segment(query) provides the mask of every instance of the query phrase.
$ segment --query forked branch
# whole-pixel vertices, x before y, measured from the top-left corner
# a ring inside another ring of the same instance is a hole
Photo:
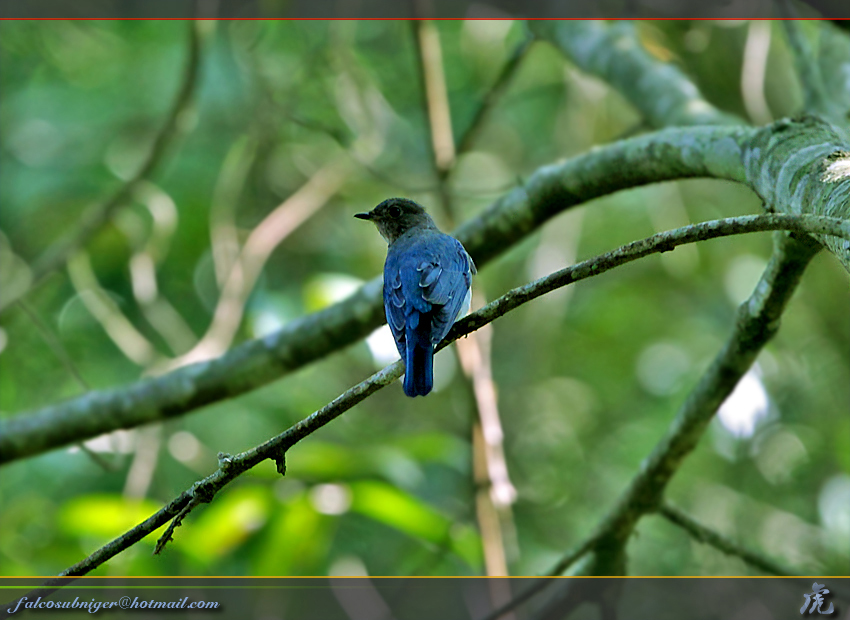
[[[835,235],[850,239],[850,222],[814,216],[794,216],[773,214],[710,221],[660,233],[574,265],[512,290],[456,323],[438,350],[532,300],[563,286],[592,277],[651,254],[670,251],[679,245],[720,237],[770,230],[789,230],[799,233],[815,233]],[[174,519],[183,520],[195,505],[209,501],[225,486],[241,474],[267,459],[282,463],[286,450],[401,376],[404,366],[399,360],[374,374],[282,433],[247,451],[233,456],[224,455],[219,460],[219,468],[143,522],[60,574],[60,576],[79,576],[85,574]],[[645,497],[647,484],[667,483],[654,473],[644,470],[632,484],[635,488],[605,522],[605,526],[582,547],[582,554],[592,546],[597,551],[601,540],[619,536],[632,527],[640,510],[646,511],[655,507],[655,501],[633,501],[630,496]],[[661,471],[666,472],[672,462],[683,456],[682,447],[696,441],[693,426],[700,430],[706,421],[689,412],[700,404],[687,404],[671,431],[673,439],[662,442],[653,454]],[[790,293],[797,280],[793,278],[778,289]],[[763,301],[766,310],[774,310],[774,294]],[[159,549],[169,540],[175,524],[163,539]],[[818,246],[810,240],[807,246],[814,253]],[[777,277],[781,272],[775,266],[771,272]],[[772,314],[757,318],[772,318]]]

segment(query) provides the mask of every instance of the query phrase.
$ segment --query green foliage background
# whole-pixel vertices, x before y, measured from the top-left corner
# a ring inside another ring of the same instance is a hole
[[[368,133],[369,165],[356,164],[340,191],[275,250],[246,306],[237,341],[249,339],[330,303],[381,271],[386,246],[373,228],[350,217],[395,194],[415,198],[442,222],[411,24],[382,22],[207,22],[196,104],[178,122],[183,132],[151,180],[150,193],[174,204],[177,226],[154,247],[158,289],[197,338],[209,325],[218,294],[210,248],[211,205],[220,201],[233,210],[241,239],[325,164],[348,152],[363,162],[360,140]],[[507,538],[511,573],[539,574],[590,532],[661,436],[677,408],[729,333],[737,303],[750,291],[770,253],[770,236],[764,234],[713,241],[640,261],[535,302],[495,322],[492,356],[511,478],[519,492]],[[284,479],[266,462],[189,517],[162,556],[151,557],[155,536],[117,557],[95,574],[150,575],[311,575],[367,570],[370,575],[481,574],[484,569],[475,511],[470,438],[475,404],[452,350],[438,355],[438,390],[424,399],[406,399],[398,384],[378,394],[291,450]],[[180,22],[4,22],[0,28],[2,286],[12,286],[22,269],[138,168],[175,95],[185,63],[187,24]],[[850,298],[845,271],[824,252],[811,265],[776,337],[758,362],[770,406],[750,437],[737,437],[717,420],[674,480],[668,496],[702,521],[806,574],[846,574],[850,555]],[[79,449],[65,449],[5,466],[0,477],[0,575],[53,575],[141,520],[216,467],[216,452],[240,452],[285,429],[382,365],[362,342],[261,390],[165,423],[90,444],[111,467],[105,469]],[[631,106],[603,83],[581,74],[547,44],[535,42],[470,152],[461,157],[449,183],[460,222],[477,213],[540,166],[646,129]],[[754,194],[729,182],[693,180],[627,191],[574,209],[484,268],[473,285],[490,299],[537,276],[635,239],[690,222],[761,211]],[[740,76],[747,23],[642,22],[639,33],[651,52],[680,66],[716,106],[745,117]],[[146,372],[116,347],[63,270],[27,298],[91,389],[131,383]],[[7,417],[79,394],[82,389],[29,315],[16,306],[3,315],[0,361],[0,411]],[[455,137],[462,133],[507,57],[525,35],[520,22],[438,22]],[[118,213],[88,248],[96,278],[129,320],[163,357],[186,352],[150,324],[133,294],[128,261],[154,228],[142,194]],[[749,566],[697,543],[658,517],[643,520],[629,548],[631,574],[750,574]],[[802,102],[780,28],[774,24],[765,80],[765,98],[775,118],[797,112]],[[141,484],[127,481],[147,462],[151,476]]]

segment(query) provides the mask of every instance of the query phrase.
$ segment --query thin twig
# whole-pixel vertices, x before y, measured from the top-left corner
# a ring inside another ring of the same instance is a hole
[[[693,451],[715,413],[753,363],[763,347],[778,332],[781,316],[806,267],[821,246],[810,237],[796,237],[776,233],[773,256],[750,298],[740,306],[735,326],[725,344],[682,405],[667,432],[643,463],[640,470],[598,528],[605,533],[594,546],[596,557],[592,574],[620,574],[625,567],[625,547],[639,519],[659,506],[667,485],[687,455]]]
[[[173,540],[173,534],[176,528],[180,526],[185,518],[194,507],[201,503],[200,494],[196,494],[192,498],[171,521],[163,534],[157,541],[153,554],[158,555],[161,553],[167,543]]]
[[[257,153],[257,140],[252,136],[246,135],[235,141],[226,155],[213,191],[210,207],[210,230],[211,250],[218,289],[223,290],[231,271],[238,260],[240,245],[236,222],[237,205],[255,161]]]
[[[178,92],[162,126],[156,136],[152,146],[141,166],[133,176],[125,182],[104,202],[86,212],[79,226],[72,234],[55,243],[36,260],[32,267],[32,283],[31,288],[35,288],[43,279],[67,260],[73,252],[86,245],[103,225],[107,222],[114,211],[125,203],[139,183],[151,175],[160,163],[170,146],[181,132],[180,121],[183,114],[191,105],[198,80],[201,51],[201,46],[198,22],[190,22],[188,26],[188,45],[186,65]]]
[[[489,576],[509,576],[508,562],[511,552],[515,550],[516,535],[511,506],[516,499],[517,493],[511,481],[503,447],[504,434],[499,412],[496,386],[492,376],[491,351],[492,328],[485,326],[458,342],[457,352],[463,369],[471,386],[478,423],[473,425],[472,433],[473,465],[473,478],[476,488],[476,512],[481,532],[486,569]],[[504,597],[500,594],[493,597],[494,603]],[[473,300],[481,296],[473,294]]]
[[[318,312],[297,319],[272,336],[243,343],[203,369],[189,366],[151,380],[143,380],[116,390],[94,391],[91,395],[0,420],[0,462],[20,458],[121,428],[130,428],[187,412],[206,404],[244,393],[277,379],[326,354],[361,339],[385,322],[381,298],[381,277],[376,277],[347,299]],[[480,267],[554,215],[582,202],[626,188],[676,178],[699,176],[745,179],[737,156],[729,163],[728,172],[716,165],[709,166],[711,149],[730,139],[738,138],[739,129],[671,130],[662,134],[643,136],[611,145],[553,166],[543,167],[530,177],[523,188],[510,192],[494,203],[490,209],[462,225],[455,233]],[[611,170],[628,171],[628,175],[611,175]],[[702,159],[693,145],[701,145]],[[744,130],[743,139],[754,132]]]
[[[587,539],[555,565],[548,575],[558,575],[585,553],[593,553],[586,573],[593,575],[607,575],[622,574],[625,564],[625,547],[638,521],[646,514],[660,509],[667,484],[684,459],[693,449],[716,411],[755,359],[762,347],[778,331],[779,319],[805,268],[820,246],[810,238],[800,239],[777,233],[774,255],[750,298],[740,306],[737,324],[725,345],[693,391],[688,396],[666,434],[653,450],[620,498]],[[495,620],[550,584],[551,580],[542,579],[521,595],[489,616],[486,620]]]
[[[326,135],[342,148],[352,161],[382,183],[397,190],[400,189],[409,194],[429,192],[436,190],[437,184],[425,186],[411,186],[399,181],[399,179],[374,167],[370,158],[365,157],[354,148],[357,139],[351,130],[346,130],[312,118],[306,117],[294,111],[296,107],[298,90],[294,89],[289,95],[287,105],[279,105],[266,76],[260,68],[254,54],[246,49],[246,58],[252,69],[252,75],[258,86],[265,105],[269,109],[267,122],[276,122],[278,118],[282,117],[305,129]],[[326,90],[325,96],[331,98],[332,94]],[[307,75],[312,75],[315,71],[307,71]],[[317,55],[310,55],[314,61]]]
[[[514,527],[510,507],[517,494],[510,481],[502,446],[502,431],[489,357],[488,334],[485,330],[474,334],[458,344],[458,354],[465,373],[472,387],[479,425],[474,425],[472,442],[477,515],[482,538],[487,575],[508,575],[507,557],[506,540],[515,540]],[[447,224],[453,228],[456,223],[456,214],[449,179],[457,161],[457,156],[469,149],[493,106],[506,89],[532,41],[528,35],[506,62],[496,80],[481,101],[470,124],[456,147],[451,125],[449,104],[438,31],[431,23],[415,21],[412,25],[415,38],[423,103],[431,136],[432,163],[437,179],[437,191]],[[504,597],[501,589],[494,588],[494,601]]]
[[[797,573],[779,565],[770,559],[711,529],[669,502],[665,500],[658,509],[658,514],[684,530],[692,537],[699,542],[707,544],[728,555],[739,557],[748,564],[763,572],[779,576],[789,576]]]
[[[160,355],[153,343],[141,332],[136,328],[117,303],[101,285],[94,271],[87,251],[80,251],[68,261],[68,272],[72,284],[84,306],[101,326],[106,334],[125,356],[135,364],[146,367],[155,361]]]
[[[174,354],[181,354],[193,346],[197,338],[184,318],[165,296],[161,294],[157,281],[157,266],[163,262],[169,251],[173,235],[178,225],[178,211],[174,202],[169,195],[150,182],[143,182],[140,186],[139,199],[144,203],[151,215],[152,225],[149,231],[134,217],[126,217],[118,223],[134,250],[129,262],[130,278],[134,297],[146,320],[162,338]]]
[[[481,309],[457,322],[437,350],[470,333],[528,302],[562,286],[595,276],[648,255],[672,250],[679,245],[720,237],[770,230],[783,230],[836,235],[850,239],[850,222],[825,217],[770,214],[710,221],[660,233],[582,262],[510,291]],[[348,390],[327,405],[266,442],[238,455],[219,459],[219,468],[143,522],[60,574],[64,576],[84,575],[164,525],[182,512],[199,493],[205,500],[210,499],[229,482],[266,459],[281,460],[281,455],[294,445],[377,391],[394,382],[403,372],[403,362],[397,361]],[[598,532],[556,565],[554,569],[561,571],[596,544],[600,537]]]
[[[527,32],[525,37],[514,49],[502,68],[499,74],[487,92],[481,99],[470,123],[457,141],[456,151],[458,155],[468,152],[474,143],[497,101],[501,98],[507,89],[531,46],[534,38]]]
[[[437,192],[443,212],[450,221],[456,221],[456,215],[447,182],[448,176],[453,168],[456,160],[456,154],[447,89],[442,62],[442,54],[438,30],[433,23],[415,19],[410,23],[415,40],[414,44],[417,54],[417,65],[423,106],[425,113],[430,141],[431,162],[438,181]]]
[[[23,299],[18,299],[16,302],[19,306],[34,324],[51,350],[58,359],[84,392],[88,392],[91,388],[87,381],[83,378],[64,346],[59,339],[53,332],[42,320],[28,302]]]
[[[846,125],[850,108],[850,81],[845,78],[850,70],[850,21],[839,20],[829,21],[822,20],[818,21],[819,29],[819,35],[817,55],[825,90],[829,94],[832,101],[835,106],[836,122]]]
[[[197,482],[190,488],[145,521],[96,551],[80,562],[62,572],[59,576],[79,576],[87,573],[164,525],[176,517],[185,518],[191,509],[201,503],[209,501],[225,486],[241,474],[267,459],[280,460],[280,455],[296,443],[328,423],[375,392],[398,379],[403,374],[403,364],[400,360],[376,373],[366,380],[351,388],[330,403],[275,437],[262,444],[242,453],[219,460],[219,468],[209,476]],[[164,539],[160,551],[168,539]]]
[[[705,127],[680,129],[673,128],[597,148],[579,156],[538,169],[523,186],[507,193],[483,212],[462,224],[454,233],[481,268],[551,218],[587,201],[626,189],[674,179],[706,177],[745,183],[757,193],[772,210],[785,213],[810,213],[848,218],[848,204],[844,198],[850,185],[848,176],[825,176],[824,161],[847,146],[832,126],[811,117],[795,120],[785,119],[763,129]],[[270,336],[243,343],[212,362],[182,368],[164,376],[107,389],[0,420],[0,463],[23,458],[120,428],[128,428],[184,414],[204,406],[257,389],[368,335],[385,321],[381,298],[381,277],[375,277],[349,297],[321,311],[298,318]],[[850,271],[850,241],[828,236],[819,239]]]
[[[268,214],[251,232],[233,264],[223,287],[210,324],[205,334],[190,351],[166,363],[157,369],[160,373],[189,364],[204,361],[217,357],[229,348],[237,332],[242,319],[246,302],[274,249],[295,230],[327,204],[330,199],[339,189],[349,175],[350,164],[341,158],[336,158],[323,166],[300,188]]]
[[[544,577],[534,582],[509,602],[501,606],[479,620],[498,620],[525,602],[544,589],[551,583],[551,579]],[[596,541],[596,537],[590,537],[570,550],[549,573],[548,578],[560,575],[591,550]]]
[[[35,325],[40,334],[54,354],[60,361],[68,372],[74,379],[84,393],[91,389],[77,368],[63,344],[53,331],[47,326],[35,310],[23,299],[17,299],[16,303]],[[81,442],[78,446],[92,461],[106,471],[115,471],[116,466]]]
[[[796,11],[793,6],[791,0],[782,0],[779,4],[785,19],[781,20],[792,54],[798,78],[802,87],[805,110],[838,120],[834,116],[836,111],[825,88],[823,77],[816,56],[803,31],[803,25],[797,18]]]
[[[763,125],[771,122],[773,117],[765,96],[765,78],[771,41],[772,21],[753,20],[747,25],[747,36],[744,48],[741,70],[740,89],[744,106],[750,119],[757,125]]]
[[[470,123],[456,142],[453,135],[445,75],[442,66],[439,33],[432,23],[414,20],[411,25],[415,40],[414,45],[417,57],[417,65],[424,110],[428,125],[433,167],[439,183],[435,187],[444,211],[451,220],[456,220],[448,181],[457,161],[458,156],[469,151],[498,100],[503,96],[533,41],[529,34],[517,45],[501,69],[496,79],[481,99]]]
[[[452,167],[455,157],[455,146],[452,129],[450,107],[442,60],[442,54],[439,33],[434,23],[415,19],[411,24],[415,38],[421,90],[431,139],[432,155],[435,166],[438,171],[446,171]]]

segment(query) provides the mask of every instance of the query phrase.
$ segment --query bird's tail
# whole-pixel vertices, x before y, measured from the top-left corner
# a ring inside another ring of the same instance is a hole
[[[405,376],[403,386],[406,395],[412,397],[420,395],[425,396],[433,389],[433,362],[434,348],[430,341],[430,320],[428,316],[423,316],[413,312],[407,323],[405,336],[406,341]]]

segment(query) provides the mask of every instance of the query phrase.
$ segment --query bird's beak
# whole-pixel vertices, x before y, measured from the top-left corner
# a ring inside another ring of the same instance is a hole
[[[364,212],[362,213],[358,213],[353,216],[356,218],[366,220],[370,220],[373,218],[373,214],[370,212]]]

